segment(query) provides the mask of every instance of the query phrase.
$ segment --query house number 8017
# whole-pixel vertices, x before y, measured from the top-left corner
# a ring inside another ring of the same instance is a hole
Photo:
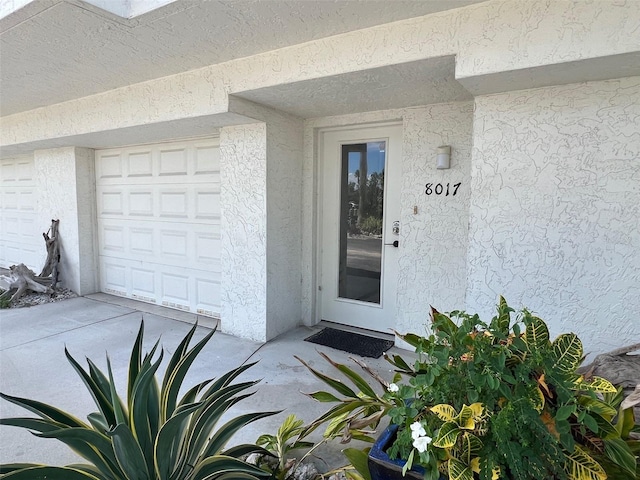
[[[455,196],[461,184],[461,182],[452,185],[449,183],[444,184],[440,183],[435,184],[431,183],[427,183],[425,193],[427,195],[433,195],[431,194],[448,196],[450,195]]]

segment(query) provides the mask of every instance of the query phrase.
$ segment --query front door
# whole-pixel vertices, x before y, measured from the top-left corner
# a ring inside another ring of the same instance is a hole
[[[399,186],[402,154],[402,125],[388,125],[375,127],[326,131],[320,136],[322,161],[321,202],[321,269],[319,291],[320,319],[377,331],[388,332],[395,324],[395,307],[398,264],[400,204]]]

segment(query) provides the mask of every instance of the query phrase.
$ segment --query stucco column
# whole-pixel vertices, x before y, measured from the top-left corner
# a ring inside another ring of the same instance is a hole
[[[221,264],[222,270],[221,293],[221,326],[225,333],[258,341],[266,341],[267,285],[266,256],[266,224],[267,220],[266,199],[266,125],[262,123],[222,128],[220,137],[221,187]]]
[[[45,229],[50,223],[51,219],[60,219],[59,229],[61,248],[60,278],[62,285],[81,295],[97,292],[97,268],[95,254],[95,234],[96,226],[94,156],[94,151],[87,148],[65,147],[56,149],[38,150],[34,152],[34,163],[37,198],[38,223]]]
[[[221,229],[222,251],[221,323],[223,331],[233,335],[265,342],[301,323],[301,230],[302,120],[276,113],[261,110],[266,122],[222,128],[220,140],[221,162]]]

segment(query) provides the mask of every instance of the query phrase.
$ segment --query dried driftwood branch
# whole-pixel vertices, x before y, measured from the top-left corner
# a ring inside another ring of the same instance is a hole
[[[620,348],[608,353],[597,355],[592,363],[579,369],[579,373],[583,373],[587,376],[592,375],[596,375],[605,378],[617,386],[622,386],[625,390],[630,389],[634,389],[636,385],[640,383],[640,355],[629,355],[636,351],[640,352],[640,343],[636,343],[625,347]]]
[[[35,273],[23,264],[10,266],[10,275],[3,278],[9,282],[9,288],[0,296],[0,300],[10,298],[10,302],[14,302],[20,298],[23,294],[29,290],[42,293],[53,293],[52,284],[52,280],[49,276],[44,278],[36,275]]]
[[[60,257],[59,237],[58,232],[59,220],[52,219],[50,228],[47,232],[43,234],[47,251],[47,259],[40,275],[38,275],[23,264],[14,265],[10,267],[10,275],[1,277],[8,285],[7,290],[0,296],[0,300],[10,299],[9,302],[15,302],[25,293],[30,290],[35,292],[52,294],[58,281],[58,268]]]
[[[39,277],[46,277],[51,276],[53,285],[57,285],[58,275],[58,266],[60,259],[58,232],[59,220],[52,219],[49,231],[43,234],[43,239],[44,237],[47,253],[47,258]]]

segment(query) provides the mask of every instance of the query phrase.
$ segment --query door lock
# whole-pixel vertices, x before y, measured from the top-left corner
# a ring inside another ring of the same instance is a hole
[[[398,221],[394,221],[392,225],[392,233],[396,235],[399,235],[400,229],[400,222]]]

